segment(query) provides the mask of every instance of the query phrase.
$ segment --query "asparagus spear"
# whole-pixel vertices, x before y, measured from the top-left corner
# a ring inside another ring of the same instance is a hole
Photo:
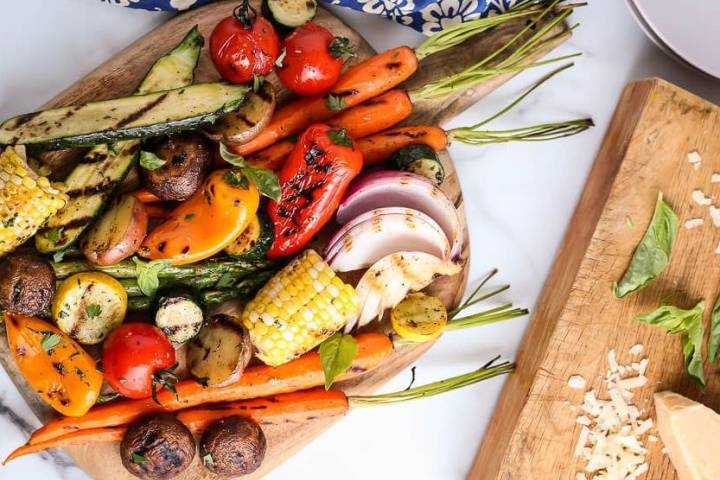
[[[254,262],[248,262],[227,258],[221,258],[187,265],[167,266],[158,273],[158,278],[172,280],[185,279],[191,277],[199,277],[216,274],[231,273],[241,275],[249,275],[255,272],[277,265],[277,262],[262,260]],[[51,262],[57,278],[63,279],[73,274],[88,271],[99,271],[119,279],[127,279],[136,278],[137,274],[135,264],[130,258],[114,265],[104,266],[97,265],[83,260],[71,260],[59,262]]]

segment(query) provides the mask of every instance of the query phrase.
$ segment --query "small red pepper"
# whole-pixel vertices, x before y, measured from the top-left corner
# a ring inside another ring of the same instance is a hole
[[[270,201],[268,205],[268,213],[275,227],[275,240],[268,253],[268,258],[277,258],[291,255],[301,250],[321,229],[333,216],[349,184],[360,172],[363,164],[362,155],[354,141],[348,137],[345,129],[334,129],[324,124],[316,124],[309,127],[299,138],[278,176],[281,188],[281,198],[279,202]]]

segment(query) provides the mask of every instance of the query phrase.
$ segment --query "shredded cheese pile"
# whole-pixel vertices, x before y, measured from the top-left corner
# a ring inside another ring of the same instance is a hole
[[[645,457],[647,452],[642,439],[653,426],[652,419],[643,418],[647,414],[632,403],[634,395],[632,390],[643,386],[648,382],[644,374],[648,364],[648,358],[643,358],[628,365],[618,365],[615,351],[611,350],[608,355],[609,368],[603,380],[609,399],[600,399],[594,390],[586,391],[580,408],[584,413],[577,417],[576,422],[582,426],[574,455],[583,459],[585,463],[584,472],[577,473],[576,480],[632,480],[637,479],[649,470]],[[636,345],[630,351],[631,355],[638,356],[644,351],[641,345]]]

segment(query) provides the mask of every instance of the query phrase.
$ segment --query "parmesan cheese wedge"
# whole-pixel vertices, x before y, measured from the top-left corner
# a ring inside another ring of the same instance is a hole
[[[657,426],[664,445],[680,480],[701,480],[720,479],[720,457],[717,452],[716,439],[720,438],[720,415],[701,404],[673,392],[661,392],[654,395],[657,418]]]

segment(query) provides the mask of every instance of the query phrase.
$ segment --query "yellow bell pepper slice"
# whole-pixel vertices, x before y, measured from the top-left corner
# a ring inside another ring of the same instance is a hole
[[[240,171],[223,169],[212,172],[197,192],[189,199],[178,206],[164,222],[151,231],[144,241],[139,252],[141,256],[155,260],[169,260],[176,265],[192,263],[205,259],[221,251],[242,233],[256,214],[259,203],[259,193],[255,186]]]

